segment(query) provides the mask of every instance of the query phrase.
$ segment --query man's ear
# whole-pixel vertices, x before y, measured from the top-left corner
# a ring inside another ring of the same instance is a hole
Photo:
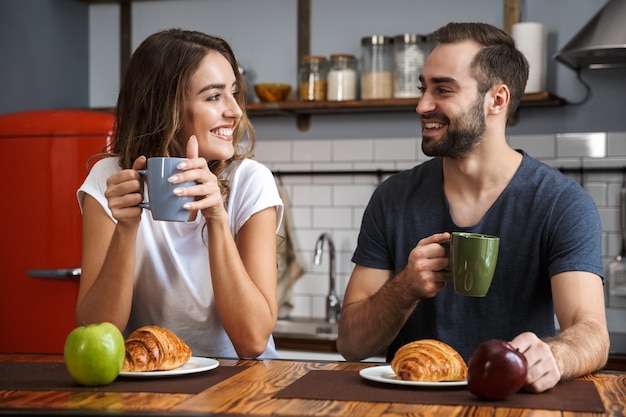
[[[508,88],[505,84],[498,84],[491,89],[488,94],[489,99],[488,106],[488,114],[495,114],[506,113],[507,108],[510,101],[510,92]]]

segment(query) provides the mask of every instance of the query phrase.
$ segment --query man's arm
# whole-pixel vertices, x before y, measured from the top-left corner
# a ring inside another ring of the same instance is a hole
[[[541,392],[551,388],[560,380],[578,377],[600,369],[607,361],[610,344],[606,320],[603,288],[601,278],[589,272],[573,271],[558,274],[551,278],[551,282],[555,311],[561,330],[555,337],[542,341],[531,333],[524,333],[513,339],[512,344],[525,354],[529,367],[527,382],[529,391]]]
[[[357,265],[354,269],[345,293],[342,311],[340,316],[337,346],[340,353],[348,360],[355,361],[376,355],[387,349],[413,310],[420,299],[433,297],[444,288],[446,279],[440,271],[448,266],[448,260],[445,256],[445,249],[437,242],[450,238],[449,233],[441,233],[422,239],[409,255],[406,267],[393,278],[392,271],[370,268]]]
[[[354,269],[347,288],[339,321],[337,347],[340,353],[349,361],[358,361],[378,354],[384,351],[394,338],[413,309],[417,301],[407,296],[410,292],[402,290],[401,285],[391,279],[391,271],[368,268],[357,265]]]
[[[555,310],[560,326],[560,333],[548,342],[556,359],[562,378],[572,378],[587,374],[601,368],[607,362],[610,343],[606,319],[603,287],[601,278],[594,274],[586,272],[574,271],[555,275],[551,282]]]

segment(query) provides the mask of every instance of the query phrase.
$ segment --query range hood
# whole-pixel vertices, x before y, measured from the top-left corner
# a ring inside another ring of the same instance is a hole
[[[559,52],[555,54],[553,58],[576,70],[583,68],[595,69],[606,68],[626,67],[626,0],[610,0]]]

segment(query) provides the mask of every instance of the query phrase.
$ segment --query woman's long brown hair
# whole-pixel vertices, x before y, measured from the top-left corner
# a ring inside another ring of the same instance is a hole
[[[228,43],[222,39],[199,32],[176,29],[169,29],[154,34],[145,39],[133,54],[125,74],[118,99],[113,142],[113,153],[120,157],[120,165],[122,169],[129,169],[137,157],[170,156],[185,157],[187,138],[182,135],[185,106],[185,98],[189,89],[190,80],[205,56],[212,51],[218,52],[228,60],[234,72],[239,93],[237,101],[244,114],[234,132],[233,144],[235,152],[231,159],[224,161],[208,161],[209,167],[218,178],[233,160],[251,157],[255,141],[254,130],[246,111],[245,82],[241,74],[235,57]],[[222,192],[225,203],[228,199],[228,183],[221,181]]]

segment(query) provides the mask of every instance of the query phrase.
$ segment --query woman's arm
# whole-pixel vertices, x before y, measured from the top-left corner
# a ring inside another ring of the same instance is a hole
[[[209,256],[211,273],[217,309],[221,321],[239,356],[243,358],[257,357],[264,352],[276,322],[278,308],[277,303],[276,207],[269,207],[251,216],[233,240],[225,212],[222,221],[208,223]]]
[[[217,179],[208,169],[206,159],[198,157],[198,143],[195,136],[191,136],[187,144],[187,159],[182,173],[177,175],[176,182],[195,181],[197,185],[181,188],[178,195],[193,195],[197,200],[185,205],[189,210],[199,210],[205,218],[208,236],[208,253],[211,277],[218,314],[225,330],[232,342],[239,357],[252,358],[261,355],[265,350],[277,317],[277,270],[276,237],[277,222],[276,207],[268,207],[252,215],[239,230],[235,239],[230,229],[228,215],[225,209]]]
[[[107,182],[106,196],[113,216],[118,220],[116,224],[107,214],[101,205],[91,195],[85,194],[83,205],[83,242],[80,287],[77,301],[76,318],[79,324],[87,324],[107,321],[115,324],[122,332],[127,324],[131,308],[134,277],[135,250],[137,231],[141,216],[142,209],[137,206],[141,200],[139,174],[133,170],[125,170],[111,176]],[[145,163],[145,158],[139,158],[135,163],[134,169],[140,169]]]

